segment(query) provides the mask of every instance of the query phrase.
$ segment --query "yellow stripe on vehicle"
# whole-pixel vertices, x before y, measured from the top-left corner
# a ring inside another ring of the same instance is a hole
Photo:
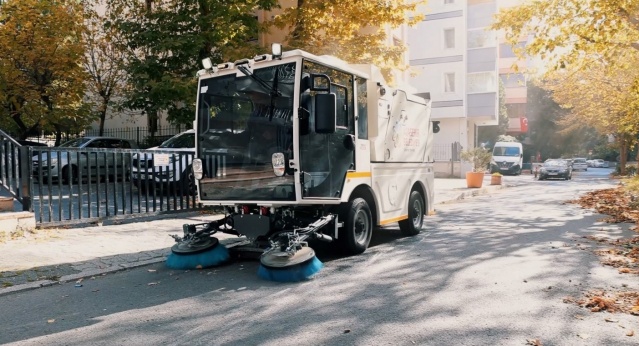
[[[384,225],[400,221],[408,219],[408,215],[403,215],[401,216],[385,220],[380,221],[380,225]]]
[[[369,178],[372,176],[371,172],[348,172],[346,178]]]

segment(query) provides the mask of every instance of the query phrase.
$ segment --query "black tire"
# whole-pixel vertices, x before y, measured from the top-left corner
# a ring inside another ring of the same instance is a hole
[[[186,195],[195,195],[196,193],[196,186],[193,172],[191,166],[189,166],[183,173],[182,171],[180,183],[182,184],[182,192]]]
[[[363,253],[367,248],[370,242],[374,225],[371,211],[369,206],[365,199],[361,198],[355,198],[350,202],[347,210],[342,213],[345,225],[340,236],[340,241],[345,253],[349,255],[355,255]]]
[[[423,197],[419,191],[412,191],[409,198],[408,207],[408,219],[399,221],[400,230],[404,235],[409,236],[414,236],[420,233],[422,228],[425,214],[425,209]]]
[[[78,172],[77,167],[73,166],[70,166],[66,165],[68,166],[63,167],[61,171],[61,178],[62,184],[67,185],[69,184],[69,169],[71,169],[71,182],[76,183],[77,183],[78,179]]]

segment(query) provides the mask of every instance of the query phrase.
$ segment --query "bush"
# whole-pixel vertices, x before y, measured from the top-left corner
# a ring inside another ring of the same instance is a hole
[[[638,170],[637,165],[629,164],[627,165],[626,166],[626,176],[636,176]],[[619,165],[617,165],[615,170],[615,174],[617,175],[621,175],[621,166]]]
[[[479,147],[469,149],[461,152],[461,156],[462,160],[472,163],[473,167],[473,172],[483,172],[487,170],[491,160],[492,156],[491,152],[489,150]]]

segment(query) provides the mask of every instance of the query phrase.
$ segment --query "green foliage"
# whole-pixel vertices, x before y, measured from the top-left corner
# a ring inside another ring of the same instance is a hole
[[[2,126],[12,123],[9,128],[16,136],[24,138],[36,130],[55,131],[59,136],[62,130],[81,129],[91,121],[89,109],[83,102],[86,74],[81,65],[84,51],[82,33],[84,29],[82,4],[78,1],[26,0],[9,0],[4,3],[0,12],[0,79],[0,113]]]
[[[478,147],[461,151],[461,158],[465,161],[471,163],[473,166],[473,172],[483,172],[487,169],[492,157],[492,155],[490,151],[484,148]]]
[[[196,83],[195,74],[201,67],[201,60],[209,56],[215,61],[230,61],[256,52],[258,48],[256,42],[252,40],[258,32],[258,24],[253,14],[259,9],[269,9],[276,5],[276,0],[230,0],[226,1],[206,0],[189,0],[165,2],[147,2],[148,6],[141,6],[139,0],[114,0],[108,2],[108,16],[107,25],[117,29],[122,40],[120,43],[128,50],[128,54],[125,69],[129,77],[129,84],[125,91],[126,99],[122,106],[130,109],[141,110],[154,119],[160,112],[167,112],[169,121],[175,124],[191,124],[195,113],[195,97]]]
[[[388,81],[392,82],[390,71],[394,69],[404,70],[408,67],[403,60],[403,55],[407,47],[398,41],[393,45],[388,45],[387,28],[395,29],[405,24],[415,25],[423,20],[423,15],[416,11],[418,6],[426,4],[424,0],[411,1],[397,0],[380,1],[376,0],[362,0],[358,1],[346,0],[327,1],[323,0],[297,0],[296,5],[285,9],[270,22],[265,24],[282,29],[291,28],[284,44],[290,48],[299,48],[318,55],[334,55],[350,63],[375,64],[381,68]]]

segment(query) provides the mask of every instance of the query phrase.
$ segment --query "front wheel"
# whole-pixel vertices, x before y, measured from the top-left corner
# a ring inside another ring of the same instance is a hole
[[[350,203],[348,210],[343,213],[345,220],[345,226],[342,235],[342,244],[346,253],[350,255],[355,255],[363,253],[367,248],[371,239],[373,228],[373,220],[371,211],[369,206],[365,199],[361,198],[355,198]]]
[[[425,212],[425,208],[422,196],[418,191],[412,191],[409,198],[408,209],[408,219],[399,222],[400,230],[403,234],[409,236],[413,236],[419,234],[423,225],[423,223]]]

